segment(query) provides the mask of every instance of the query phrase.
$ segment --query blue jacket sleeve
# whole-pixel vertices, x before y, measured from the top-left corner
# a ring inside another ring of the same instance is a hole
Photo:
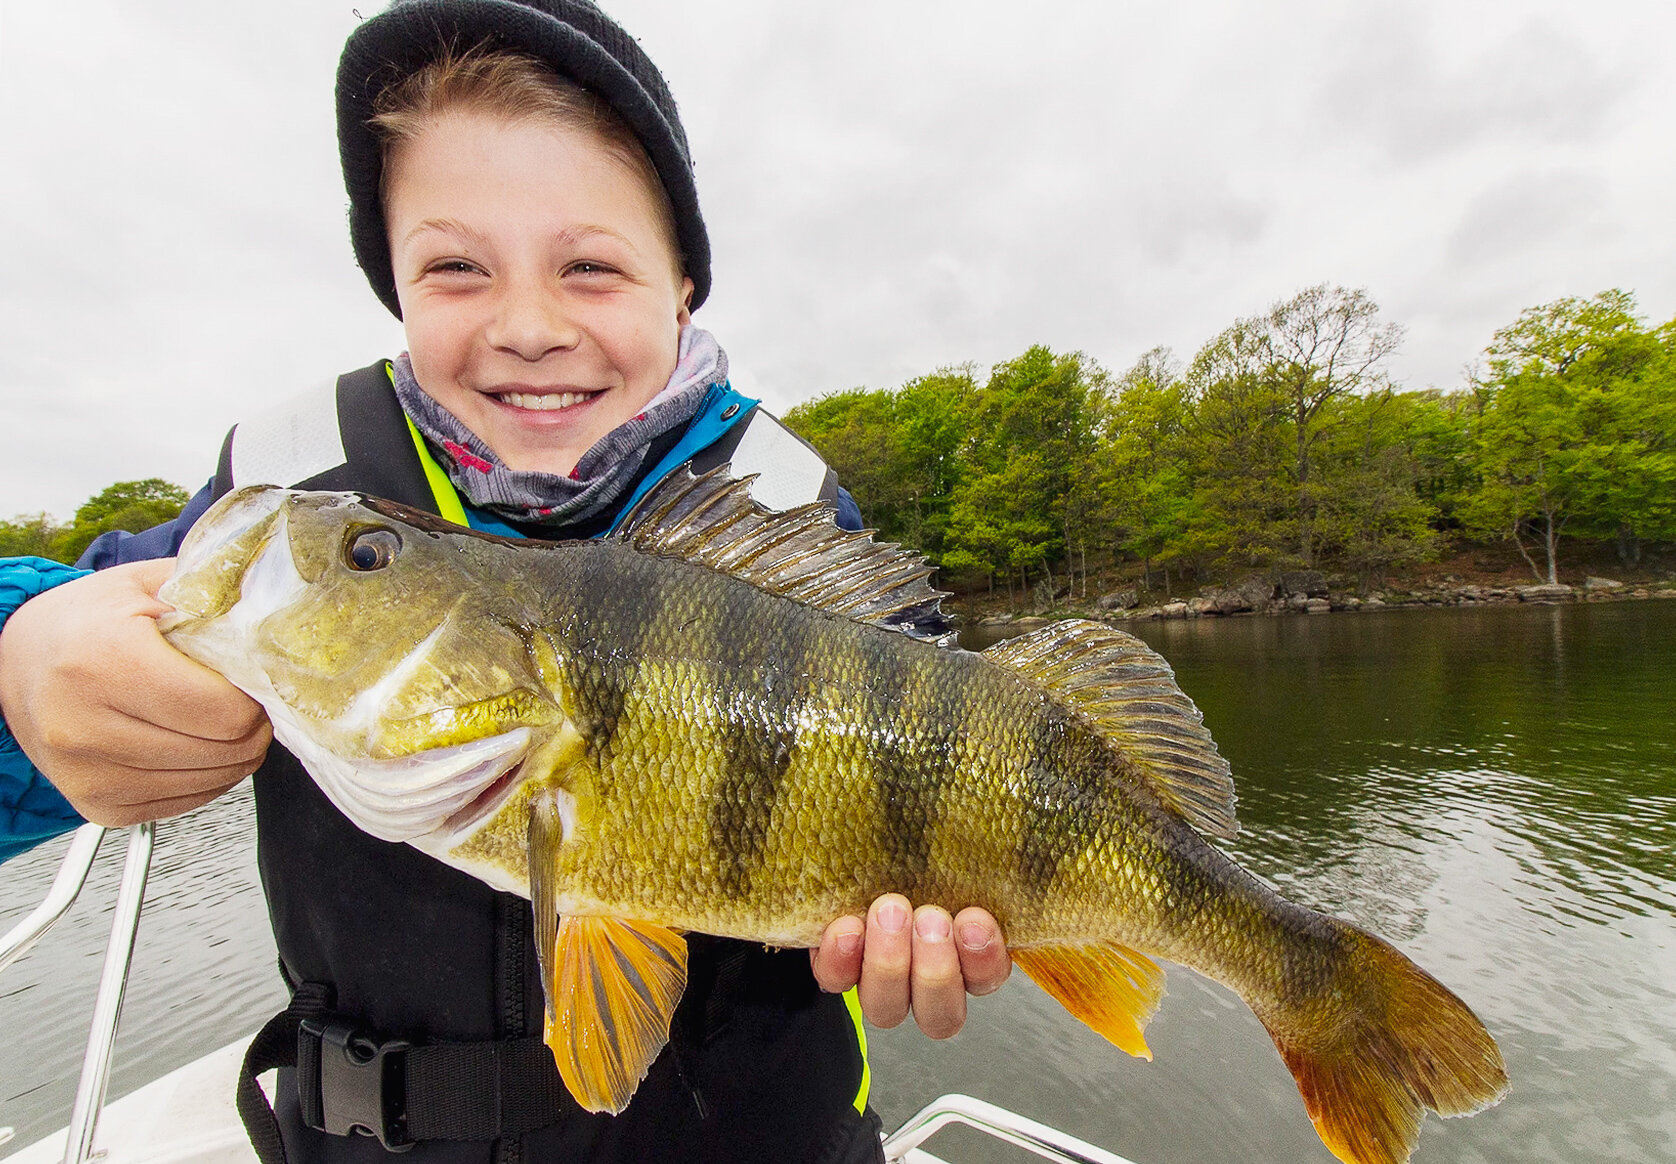
[[[840,528],[854,532],[863,529],[863,520],[857,504],[846,489],[839,487],[837,494],[835,524]]]
[[[187,531],[213,500],[208,485],[195,496],[176,519],[138,534],[114,531],[97,538],[83,555],[78,569],[40,558],[0,559],[0,627],[27,599],[55,586],[95,570],[122,563],[166,557],[176,553]],[[0,717],[0,862],[83,823],[82,817],[27,758]]]
[[[0,862],[82,822],[81,817],[31,763],[0,719]],[[58,585],[88,572],[37,557],[0,559],[0,630],[8,618],[29,598]]]

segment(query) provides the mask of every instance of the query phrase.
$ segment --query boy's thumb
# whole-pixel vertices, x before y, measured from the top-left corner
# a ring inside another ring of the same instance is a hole
[[[130,581],[146,592],[152,598],[157,598],[159,589],[172,576],[176,563],[175,557],[170,557],[132,563],[112,568],[127,573]]]

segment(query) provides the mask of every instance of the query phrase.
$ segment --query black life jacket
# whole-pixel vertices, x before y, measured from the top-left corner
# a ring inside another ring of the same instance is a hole
[[[543,1004],[528,900],[500,892],[403,844],[385,843],[359,830],[328,801],[291,753],[275,743],[255,777],[260,872],[292,1006],[268,1025],[247,1058],[239,1105],[264,1160],[343,1162],[385,1159],[385,1145],[412,1144],[410,1160],[452,1164],[530,1161],[881,1161],[876,1119],[868,1109],[865,1037],[854,997],[825,994],[814,983],[807,953],[691,934],[689,980],[666,1047],[623,1115],[584,1113],[567,1094],[541,1037]],[[439,512],[418,448],[381,362],[339,378],[333,391],[229,434],[217,478],[217,494],[254,480],[318,489],[352,489]],[[753,429],[758,469],[771,468],[777,441],[795,470],[781,476],[788,489],[835,490],[835,483],[808,464],[811,451],[764,412],[743,416],[703,458],[721,464]],[[273,1117],[255,1091],[254,1072],[280,1067]]]

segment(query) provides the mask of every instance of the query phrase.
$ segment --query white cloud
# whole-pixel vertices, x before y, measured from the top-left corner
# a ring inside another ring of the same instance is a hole
[[[1676,228],[1667,209],[1676,174],[1667,121],[1676,99],[1676,11],[1665,4],[1427,3],[1354,8],[1306,2],[1161,6],[856,1],[842,6],[607,0],[607,7],[648,47],[682,103],[716,255],[716,294],[698,317],[728,346],[740,386],[781,408],[818,391],[895,384],[946,363],[1002,361],[1035,342],[1083,350],[1118,371],[1158,343],[1184,356],[1233,320],[1319,280],[1365,287],[1409,336],[1392,369],[1407,384],[1452,386],[1494,331],[1530,304],[1616,285],[1635,289],[1652,316],[1676,314]],[[9,5],[0,28],[0,203],[9,276],[0,287],[0,516],[43,508],[62,515],[111,480],[160,474],[192,486],[207,476],[224,429],[263,401],[398,350],[401,335],[355,271],[347,243],[330,101],[337,50],[358,17],[346,0],[297,0],[282,6],[91,0],[71,7]]]

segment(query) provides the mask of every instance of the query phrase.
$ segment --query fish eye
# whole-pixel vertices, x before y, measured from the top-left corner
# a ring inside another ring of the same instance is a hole
[[[387,566],[394,560],[402,545],[399,535],[391,529],[381,528],[363,531],[351,537],[345,549],[345,560],[350,569],[361,572],[378,570]]]

